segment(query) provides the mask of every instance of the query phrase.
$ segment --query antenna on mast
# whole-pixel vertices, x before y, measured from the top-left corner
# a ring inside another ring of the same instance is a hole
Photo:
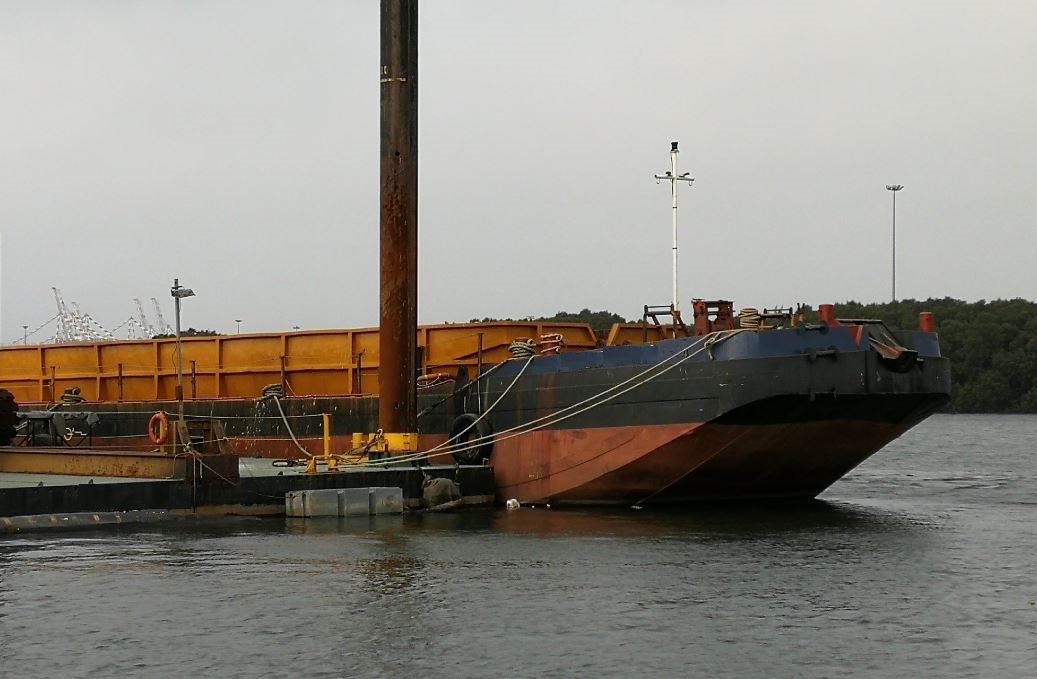
[[[678,279],[677,273],[678,269],[677,213],[677,182],[685,182],[690,186],[695,179],[687,172],[681,175],[677,174],[678,141],[672,141],[670,155],[671,161],[671,170],[663,174],[655,174],[658,183],[663,180],[667,180],[671,184],[672,204],[672,261],[673,279],[672,304],[674,312],[679,310]]]

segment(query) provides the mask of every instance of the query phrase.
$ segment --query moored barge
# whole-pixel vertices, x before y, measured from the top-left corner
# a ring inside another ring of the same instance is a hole
[[[948,402],[950,388],[949,361],[941,355],[933,320],[924,313],[918,330],[894,331],[873,320],[837,321],[833,308],[823,304],[819,322],[807,323],[791,310],[761,319],[744,313],[735,318],[730,302],[696,302],[693,326],[619,325],[603,338],[581,324],[458,324],[419,328],[422,368],[418,428],[424,453],[403,456],[409,462],[487,462],[494,467],[499,499],[562,504],[641,504],[723,499],[814,497],[883,446]],[[336,452],[356,453],[355,434],[377,430],[377,330],[312,332],[184,339],[186,417],[220,420],[231,448],[241,456],[301,457],[299,446],[318,454],[326,438]],[[153,340],[0,349],[0,385],[15,394],[23,409],[63,414],[60,427],[29,429],[25,419],[15,445],[82,445],[97,449],[153,449],[147,435],[153,413],[174,409],[173,341]],[[513,343],[521,335],[543,340]],[[326,412],[332,430],[324,432]]]

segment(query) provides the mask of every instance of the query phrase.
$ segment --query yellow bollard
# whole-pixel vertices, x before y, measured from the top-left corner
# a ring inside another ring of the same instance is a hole
[[[322,417],[323,419],[323,432],[324,454],[325,459],[331,457],[331,415],[328,413],[324,413]]]

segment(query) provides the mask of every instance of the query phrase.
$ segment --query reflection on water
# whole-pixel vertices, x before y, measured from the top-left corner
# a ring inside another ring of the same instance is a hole
[[[356,517],[309,519],[267,519],[261,530],[311,536],[347,534],[389,541],[417,532],[425,535],[438,533],[487,533],[546,538],[601,537],[661,538],[691,535],[706,537],[739,539],[762,533],[843,528],[847,529],[892,530],[927,524],[925,518],[886,509],[830,500],[803,501],[761,504],[724,503],[691,506],[653,507],[637,510],[626,508],[568,508],[524,507],[518,511],[470,510],[453,513],[414,514],[400,517]]]
[[[754,535],[839,528],[844,529],[892,530],[925,522],[902,514],[875,508],[867,508],[845,503],[814,500],[799,502],[780,503],[763,506],[736,503],[634,510],[552,509],[524,509],[514,512],[499,512],[487,515],[483,520],[496,532],[543,537],[599,536],[662,538],[692,535],[708,538],[744,539]]]
[[[997,448],[968,436],[984,429],[971,420],[935,418],[913,440],[906,436],[825,494],[825,501],[753,505],[725,504],[663,509],[562,510],[551,508],[311,520],[239,518],[0,538],[0,676],[216,675],[221,676],[567,676],[582,675],[815,676],[928,674],[1027,677],[1037,650],[1032,633],[1037,596],[1032,575],[1037,569],[1031,444]],[[1037,418],[997,422],[1014,430],[1008,441],[1037,441]]]

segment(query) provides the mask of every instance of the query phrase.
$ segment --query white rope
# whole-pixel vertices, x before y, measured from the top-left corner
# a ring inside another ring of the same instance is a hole
[[[292,441],[301,452],[308,457],[313,457],[313,455],[301,445],[295,436],[281,406],[279,398],[275,395],[272,395],[271,398],[275,403],[284,423],[288,433]]]
[[[489,414],[511,390],[522,376],[535,357],[535,354],[530,354],[525,363],[512,381],[496,400],[467,427],[457,434],[443,443],[423,453],[425,456],[438,451],[447,446],[451,440],[459,440],[462,436],[473,428]]]
[[[687,347],[626,380],[582,401],[545,416],[486,437],[482,437],[460,444],[448,445],[444,444],[426,452],[394,457],[380,464],[395,463],[425,459],[434,451],[438,453],[459,452],[476,448],[488,441],[503,441],[540,430],[571,418],[600,406],[651,381],[672,370],[705,350],[711,350],[718,344],[748,329],[737,329],[726,331],[719,331],[705,336],[699,348],[692,353],[688,353],[692,347]],[[644,376],[682,355],[684,357],[653,375],[594,403],[591,402]],[[526,429],[530,425],[540,425]],[[589,403],[586,407],[580,408]]]
[[[584,400],[552,413],[523,424],[501,431],[495,436],[489,436],[483,438],[495,440],[506,440],[512,436],[502,438],[500,434],[514,433],[519,435],[542,429],[588,411],[653,380],[700,353],[703,349],[712,348],[718,341],[723,341],[726,337],[720,338],[705,336],[703,346],[693,353],[686,354],[693,347],[688,347],[651,366],[646,370]],[[661,370],[656,374],[651,376],[609,396],[596,403],[591,402],[605,395],[641,378],[669,362],[683,355],[687,354],[677,362]],[[545,424],[527,430],[522,428],[541,423]],[[475,439],[467,443],[476,443]],[[589,403],[588,407],[580,408]]]

